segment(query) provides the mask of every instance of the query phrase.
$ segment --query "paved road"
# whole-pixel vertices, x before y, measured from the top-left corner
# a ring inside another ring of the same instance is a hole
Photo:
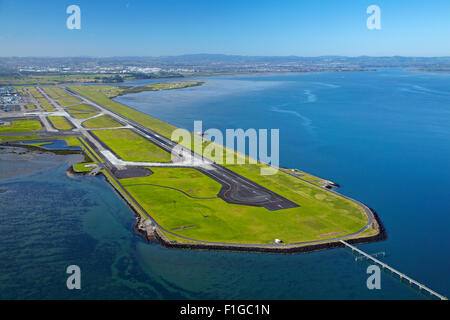
[[[47,131],[50,132],[58,132],[58,130],[54,128],[53,127],[50,123],[46,116],[40,115],[39,117],[41,122],[44,126]]]
[[[281,209],[280,205],[276,197],[272,198],[271,195],[272,192],[237,174],[219,165],[212,162],[193,152],[193,156],[199,159],[206,161],[219,170],[215,171],[210,171],[200,168],[198,169],[222,184],[226,189],[225,196],[222,194],[224,201],[230,201],[230,196],[227,200],[227,195],[234,194],[235,198],[232,198],[233,203],[239,203],[240,200],[249,201],[245,196],[250,196],[253,202],[265,200],[265,202],[260,202],[265,204],[270,211],[274,205]],[[100,108],[103,112],[108,113],[115,118],[133,127],[137,130],[151,137],[153,142],[157,141],[159,146],[165,149],[169,148],[171,150],[176,144],[172,141],[141,125],[133,121],[113,112],[83,96],[68,89],[66,90],[88,103]],[[368,217],[368,222],[364,227],[354,233],[329,239],[294,243],[288,245],[299,245],[318,244],[347,239],[359,235],[373,225],[375,218],[373,212],[366,206],[358,201],[326,188],[321,188],[327,191],[347,199],[361,206]],[[187,240],[222,245],[231,245],[228,243],[220,243],[200,241],[195,239],[187,238],[181,236],[164,229],[153,220],[153,223],[164,231],[185,239]],[[258,189],[262,192],[254,194],[252,189],[255,185],[265,190]],[[237,246],[245,246],[256,247],[261,245],[254,245],[231,244]],[[310,182],[293,175],[296,177],[312,185],[317,186]],[[238,188],[242,187],[241,192],[236,192],[236,184]],[[223,172],[228,171],[226,174],[216,174],[217,171]],[[293,205],[298,206],[297,204],[290,202],[287,206]],[[272,245],[263,245],[261,246],[274,246]]]
[[[202,156],[185,148],[181,147],[180,152],[183,154],[184,161],[177,166],[190,166],[194,167],[224,186],[218,196],[230,203],[254,206],[260,206],[272,211],[290,208],[298,207],[299,205],[252,181],[222,166],[202,157]],[[125,124],[131,127],[138,133],[167,152],[171,153],[176,148],[180,148],[178,144],[150,129],[116,113],[78,93],[66,88],[66,90],[86,103],[90,104],[101,110],[102,113],[110,116],[116,120]],[[134,165],[140,165],[136,162],[129,162],[118,159],[114,159],[109,150],[102,148],[101,153],[112,163],[119,166]],[[153,163],[144,163],[145,166],[154,165]],[[168,166],[168,164],[158,164],[161,166]]]
[[[222,184],[223,187],[218,196],[228,202],[247,205],[261,206],[273,211],[288,208],[297,207],[298,205],[242,176],[241,176],[226,168],[214,163],[191,151],[184,148],[183,152],[190,155],[194,164],[201,164],[194,167],[206,175]],[[286,246],[307,245],[326,243],[334,241],[347,239],[360,234],[371,227],[375,218],[371,210],[366,206],[358,201],[328,189],[324,188],[323,189],[354,202],[363,208],[369,219],[368,223],[361,229],[351,234],[330,239],[283,244],[250,244],[226,243],[202,241],[182,236],[165,229],[156,222],[139,204],[125,188],[115,176],[111,169],[115,166],[107,156],[101,159],[108,165],[100,167],[107,171],[118,185],[122,187],[127,197],[132,200],[137,207],[149,217],[153,224],[165,232],[190,241],[216,245],[243,247],[272,247],[281,248]],[[170,152],[178,145],[170,140],[143,126],[108,109],[85,97],[66,88],[67,91],[79,98],[85,103],[91,104],[101,110],[101,115],[108,115],[140,134],[166,151]],[[78,131],[98,154],[104,156],[104,151],[109,152],[88,130],[81,125],[82,121],[73,118],[61,107],[56,102],[56,101],[39,88],[39,90],[50,102],[57,109],[58,114],[66,117],[75,127],[74,131]],[[293,176],[313,185],[312,183],[294,175]],[[35,115],[43,115],[42,112],[36,112]],[[57,136],[62,134],[56,132]],[[95,159],[100,163],[100,159]]]

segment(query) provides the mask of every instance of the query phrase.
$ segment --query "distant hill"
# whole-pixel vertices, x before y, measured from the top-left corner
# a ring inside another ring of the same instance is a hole
[[[114,73],[131,67],[144,68],[150,67],[159,68],[166,72],[180,72],[179,68],[194,72],[297,72],[320,71],[366,71],[374,68],[389,67],[408,68],[414,70],[435,71],[450,71],[450,57],[407,57],[397,56],[375,57],[364,56],[356,57],[334,56],[303,57],[295,56],[250,56],[215,54],[187,54],[177,56],[141,57],[4,57],[0,58],[0,72],[34,71],[47,72],[51,71],[62,72],[69,70],[79,72],[103,72],[109,70]]]

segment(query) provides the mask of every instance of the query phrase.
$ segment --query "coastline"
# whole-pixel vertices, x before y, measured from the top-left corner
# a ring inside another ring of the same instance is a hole
[[[322,243],[301,246],[295,245],[271,245],[266,246],[262,245],[228,244],[229,245],[198,243],[179,243],[168,240],[159,230],[155,228],[149,233],[147,229],[139,229],[140,221],[137,221],[135,228],[137,232],[145,236],[146,240],[150,242],[155,241],[167,248],[176,249],[205,250],[235,251],[244,252],[266,253],[279,254],[298,254],[345,247],[340,241],[334,241],[326,242],[326,240]],[[360,244],[383,241],[387,239],[387,233],[376,211],[370,208],[379,228],[379,232],[377,235],[350,239],[346,240],[347,243],[352,244]]]
[[[136,201],[126,190],[122,190],[121,185],[106,167],[104,171],[96,172],[102,174],[108,182],[119,195],[135,213],[136,221],[134,228],[136,232],[142,235],[149,241],[156,241],[167,247],[173,248],[196,249],[218,250],[249,251],[280,253],[301,253],[327,249],[342,246],[339,240],[344,239],[350,243],[361,243],[379,241],[386,239],[386,233],[381,221],[375,211],[360,203],[352,199],[351,200],[363,208],[369,219],[369,223],[365,227],[358,231],[341,237],[335,237],[332,239],[316,240],[287,244],[256,244],[234,243],[219,243],[186,238],[184,242],[171,241],[165,237],[164,232],[168,233],[178,238],[183,239],[183,237],[166,230],[155,221]],[[33,146],[29,147],[56,153],[58,152],[71,153],[82,153],[86,156],[83,150],[49,150],[44,148]],[[370,236],[358,236],[369,228],[376,229],[378,234]],[[66,171],[71,175],[88,175],[88,173],[82,172],[76,172],[72,166]],[[339,186],[328,180],[319,179],[328,183],[326,188],[331,189]],[[357,237],[352,239],[346,239],[355,236]],[[137,110],[131,107],[125,106],[131,109]]]
[[[315,244],[308,244],[304,245],[296,244],[279,244],[275,245],[253,244],[229,244],[209,243],[198,239],[198,243],[184,243],[168,240],[157,226],[153,223],[146,224],[145,221],[153,221],[153,219],[146,219],[137,206],[118,187],[105,172],[101,171],[97,174],[101,174],[114,191],[127,205],[134,213],[136,221],[133,228],[135,232],[139,234],[148,242],[155,242],[167,248],[174,249],[210,250],[265,253],[282,254],[295,254],[306,253],[336,248],[345,247],[342,243],[337,240],[326,241],[328,240],[319,241]],[[378,234],[371,236],[352,238],[345,241],[351,244],[360,244],[383,241],[387,239],[387,232],[376,211],[372,208],[368,207],[374,217],[378,231]],[[89,172],[75,172],[70,165],[66,172],[70,176],[88,176]],[[52,150],[49,152],[58,151],[65,151],[63,150]],[[42,149],[31,145],[32,148]]]
[[[132,209],[137,217],[137,221],[135,227],[140,234],[144,235],[147,241],[156,241],[168,247],[177,248],[183,248],[215,250],[250,251],[254,251],[280,253],[292,253],[309,252],[318,250],[329,249],[341,246],[340,240],[352,241],[348,243],[362,243],[380,241],[386,239],[386,235],[385,230],[378,216],[374,210],[355,200],[340,194],[339,195],[352,201],[359,205],[364,211],[369,220],[373,220],[372,224],[366,225],[364,228],[346,236],[325,240],[308,241],[304,243],[282,244],[273,245],[263,244],[252,244],[222,243],[211,242],[186,238],[187,242],[182,243],[170,241],[164,236],[163,231],[183,240],[183,237],[166,230],[161,226],[138,204],[133,203],[133,199],[129,199],[128,195],[117,186],[105,172],[98,172],[104,175],[111,186]],[[345,237],[351,237],[366,230],[374,225],[378,231],[376,235],[361,237],[361,236],[351,239]],[[337,193],[333,189],[337,188],[339,185],[330,181],[321,179],[330,183],[324,189],[330,192]],[[87,100],[92,101],[91,99],[77,92],[81,96]],[[127,105],[122,105],[138,112],[141,112]],[[164,121],[156,119],[171,126],[176,127]],[[143,221],[150,221],[146,226]],[[115,110],[110,111],[117,114]]]
[[[335,69],[323,70],[314,70],[302,71],[298,70],[290,71],[262,71],[230,72],[215,72],[181,73],[178,75],[147,78],[142,79],[140,78],[131,78],[123,79],[123,81],[117,82],[106,82],[97,80],[88,82],[78,81],[56,80],[50,83],[34,82],[29,82],[23,83],[11,81],[12,82],[4,82],[0,84],[0,86],[47,86],[70,85],[106,85],[125,86],[130,82],[140,81],[177,80],[181,80],[200,77],[229,76],[259,76],[270,75],[293,74],[304,74],[325,73],[327,72],[332,73],[345,72],[343,73],[352,72],[378,72],[376,68],[356,68],[352,69],[337,70]]]
[[[130,199],[111,181],[109,177],[102,172],[100,172],[108,183],[119,197],[128,205],[135,215],[136,221],[134,228],[135,232],[141,235],[148,242],[155,242],[167,248],[174,249],[233,251],[247,252],[282,254],[298,254],[337,248],[345,247],[342,243],[337,240],[333,240],[329,241],[325,240],[315,244],[300,245],[292,244],[265,245],[263,244],[229,244],[209,243],[199,240],[198,243],[182,243],[168,240],[157,226],[152,223],[148,224],[144,224],[145,219],[140,211]],[[383,241],[387,239],[387,232],[376,211],[372,208],[368,207],[373,215],[379,232],[374,236],[359,237],[345,240],[350,244],[360,244]]]
[[[198,81],[186,80],[188,81],[183,81],[177,82],[181,85],[177,87],[160,88],[156,88],[152,87],[152,85],[163,84],[164,82],[152,84],[151,85],[135,86],[129,86],[124,85],[122,86],[118,86],[124,91],[119,92],[116,96],[112,96],[108,98],[110,99],[114,99],[114,98],[126,95],[144,92],[151,91],[156,91],[175,90],[194,87],[201,86],[206,82],[202,81]],[[174,82],[166,82],[169,83],[169,84]]]
[[[275,245],[253,244],[229,244],[211,243],[199,240],[197,242],[183,243],[169,240],[165,236],[160,228],[152,218],[147,219],[133,201],[127,197],[105,172],[101,171],[97,173],[103,175],[105,180],[134,213],[136,221],[134,225],[134,231],[142,236],[148,242],[155,242],[167,248],[174,249],[207,250],[250,252],[281,254],[298,254],[343,247],[345,246],[337,240],[325,240],[312,244],[279,244]],[[351,244],[358,244],[382,241],[387,239],[387,233],[378,215],[374,209],[368,207],[374,217],[378,231],[378,234],[371,236],[353,238],[345,240]],[[33,151],[48,152],[61,155],[80,154],[86,156],[83,150],[51,149],[47,149],[37,146],[6,142],[1,145],[13,147],[21,147]],[[82,176],[88,176],[90,172],[75,172],[72,164],[67,168],[66,173],[69,177]],[[148,221],[151,223],[144,223]]]

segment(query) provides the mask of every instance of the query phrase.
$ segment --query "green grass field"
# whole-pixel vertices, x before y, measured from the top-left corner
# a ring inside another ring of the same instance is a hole
[[[107,95],[114,91],[115,87],[109,86],[83,86],[73,85],[68,87],[73,90],[110,109],[111,110],[123,115],[140,124],[149,128],[170,139],[174,130],[178,129],[177,127],[155,118],[129,107],[109,99]],[[187,148],[194,149],[194,141],[196,141],[198,146],[200,146],[204,149],[212,142],[202,143],[202,137],[195,134],[191,133],[191,141],[176,141]],[[238,158],[243,160],[243,162],[248,163],[248,158],[244,155],[236,153],[234,155],[236,163]],[[217,147],[223,150],[222,154],[225,159],[226,155],[226,148],[216,144]],[[206,157],[212,160],[216,160],[214,158],[207,156]]]
[[[67,108],[67,110],[71,111],[72,110],[76,111],[89,112],[98,112],[99,110],[93,106],[86,104],[78,104]]]
[[[111,128],[120,127],[123,125],[106,115],[103,115],[83,122],[83,126],[87,128]]]
[[[54,106],[49,103],[44,103],[40,105],[42,106],[41,107],[47,111],[55,111]]]
[[[48,117],[54,127],[59,130],[68,130],[72,129],[72,128],[71,124],[67,121],[65,117],[59,116],[50,116]]]
[[[12,133],[23,132],[38,131],[42,129],[42,126],[40,122],[35,120],[16,120],[18,121],[13,121],[12,120],[11,125],[0,125],[0,133]]]
[[[144,177],[121,179],[121,183],[125,186],[140,184],[143,185],[148,184],[161,185],[181,190],[193,197],[205,198],[216,197],[221,188],[221,184],[220,184],[199,172],[199,171],[192,168],[174,168],[152,167],[154,168],[148,168],[154,172],[150,176]]]
[[[74,171],[77,172],[81,173],[88,172],[92,171],[93,167],[89,167],[87,166],[92,165],[96,163],[77,163],[79,164],[74,164],[73,167]]]
[[[176,82],[164,82],[152,84],[145,86],[155,91],[165,90],[178,89],[196,86],[203,84],[203,82],[197,81],[180,81]]]
[[[63,97],[57,100],[57,103],[61,106],[67,106],[76,104],[81,102],[81,100],[75,97],[71,96],[66,96],[68,97]]]
[[[41,138],[37,135],[25,135],[9,136],[1,135],[1,131],[0,134],[0,141],[5,142],[9,142],[27,140],[36,140]]]
[[[57,87],[51,87],[45,86],[41,88],[48,94],[48,95],[54,99],[58,99],[69,96],[69,94],[65,91]]]
[[[91,86],[81,86],[73,85],[71,86],[67,86],[71,89],[82,94],[115,112],[117,112],[135,121],[140,124],[152,129],[167,137],[171,136],[173,130],[178,128],[158,119],[154,118],[136,110],[114,101],[110,100],[107,96],[102,93],[105,89],[95,85]]]
[[[324,185],[324,179],[319,178],[310,174],[304,172],[302,171],[296,170],[293,172],[291,170],[291,173],[293,173],[299,176],[300,178],[304,180],[312,183],[316,185],[320,186]]]
[[[73,117],[77,119],[83,119],[91,117],[95,115],[99,114],[98,109],[90,105],[84,104],[79,104],[67,108],[66,111]]]
[[[126,86],[116,87],[118,90],[115,91],[115,96],[141,92],[148,91],[159,91],[166,90],[179,89],[197,86],[201,85],[205,82],[197,81],[179,81],[177,82],[163,82],[151,84],[143,86]],[[114,97],[110,95],[109,97]]]
[[[67,143],[68,146],[77,146],[81,147],[88,156],[91,160],[86,162],[88,163],[98,163],[96,159],[99,159],[103,164],[103,162],[96,152],[87,144],[86,143],[83,138],[69,137],[68,137],[64,139]],[[79,141],[84,141],[84,145]]]
[[[47,98],[42,97],[39,97],[35,99],[41,104],[46,104],[50,102],[46,99]]]
[[[107,129],[105,130],[95,130],[92,132],[109,147],[122,159],[126,161],[161,162],[171,162],[171,155],[167,152],[142,137],[129,129]]]
[[[98,86],[93,86],[96,88],[92,88],[96,91],[99,92],[109,98],[112,98],[117,96],[124,90],[120,88],[122,87],[107,85],[100,85],[102,86],[96,85]]]
[[[272,212],[262,208],[229,204],[220,199],[193,199],[176,190],[152,186],[130,186],[131,182],[124,181],[125,187],[151,215],[159,223],[168,230],[180,235],[206,241],[250,243],[268,243],[278,237],[287,243],[328,239],[353,233],[364,227],[368,219],[361,207],[351,201],[279,171],[274,175],[264,176],[260,175],[260,169],[267,166],[260,164],[244,164],[246,165],[225,165],[230,169],[301,205],[301,207]],[[79,86],[72,86],[71,88],[112,110],[121,114],[169,138],[176,127],[116,102],[109,100],[100,88]],[[154,181],[154,183],[184,190],[185,186],[181,173],[180,180],[168,178],[163,168],[158,170],[154,175],[144,178],[136,178],[142,181]],[[189,187],[194,190],[204,185],[205,181],[192,179]],[[319,184],[321,179],[302,172],[306,180]],[[235,155],[247,163],[249,158],[244,155]],[[367,235],[377,234],[377,230],[370,230],[363,233]],[[186,147],[193,148],[193,140],[191,143],[181,142]],[[192,134],[193,139],[201,142],[201,137]],[[203,144],[203,148],[212,144],[208,142]],[[226,148],[218,146],[224,150],[223,154],[226,155]],[[191,225],[195,227],[182,228]]]
[[[195,169],[154,167],[150,168],[153,172],[150,176],[120,180],[123,186],[139,203],[163,228],[178,235],[203,241],[234,243],[270,244],[276,237],[288,243],[324,240],[351,234],[363,228],[366,224],[368,219],[362,208],[352,201],[280,171],[273,175],[260,175],[260,169],[267,166],[260,164],[246,164],[244,165],[224,165],[229,169],[252,180],[257,183],[300,205],[300,207],[275,211],[270,211],[265,208],[230,204],[217,197],[221,185]],[[127,161],[170,162],[171,155],[129,129],[93,130],[94,134],[121,158]],[[114,87],[104,88],[97,86],[70,86],[75,90],[110,109],[123,115],[169,138],[176,127],[116,102],[109,100],[107,95],[114,93]],[[78,116],[95,114],[99,112],[91,105],[82,105],[66,108]],[[84,123],[93,128],[109,126],[113,120],[100,116]],[[320,184],[321,179],[303,172],[299,172],[305,180]],[[76,171],[84,172],[90,169],[84,163],[73,166]],[[69,145],[81,145],[78,139],[71,137],[65,138]],[[378,230],[369,229],[362,234],[365,236],[377,234]],[[187,242],[176,236],[166,233],[168,239]],[[92,158],[90,147],[85,152]],[[201,137],[192,135],[197,141],[201,141]],[[204,144],[202,148],[213,144],[209,142]],[[191,144],[181,142],[186,146],[192,148]],[[238,156],[248,160],[243,154]],[[29,126],[21,129],[27,131]]]
[[[99,113],[95,113],[81,112],[75,111],[73,112],[69,112],[72,117],[76,119],[86,119],[91,117]]]
[[[14,72],[15,74],[5,75],[0,78],[0,85],[28,86],[33,85],[39,85],[42,87],[46,85],[55,85],[63,83],[106,83],[119,82],[138,79],[131,74],[123,74],[119,76],[118,74],[100,74],[96,73],[90,74],[78,74],[80,73],[72,74],[60,74],[60,73],[40,75],[32,74],[25,75],[23,74],[19,76]],[[173,73],[166,73],[162,74],[154,74],[153,77],[164,77],[178,75]]]
[[[276,238],[280,238],[286,243],[322,240],[352,233],[364,227],[367,220],[361,208],[345,199],[282,173],[272,176],[258,176],[258,165],[251,169],[259,178],[257,182],[298,203],[302,207],[275,211],[270,211],[265,208],[230,204],[219,198],[211,199],[193,199],[176,190],[145,184],[155,184],[180,189],[195,197],[212,197],[220,191],[220,184],[192,169],[170,168],[151,168],[154,173],[147,177],[124,179],[120,180],[126,190],[130,192],[151,216],[165,229],[179,235],[199,240],[216,242],[268,244]]]

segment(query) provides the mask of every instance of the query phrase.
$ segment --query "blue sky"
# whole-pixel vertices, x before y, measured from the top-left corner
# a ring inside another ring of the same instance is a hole
[[[16,0],[0,0],[0,56],[152,56],[200,53],[217,53],[247,55],[290,55],[307,56],[334,55],[357,56],[361,55],[450,56],[450,0],[369,0],[157,0],[108,0],[73,1],[59,0],[30,1]],[[67,30],[66,25],[66,9],[71,3],[81,7],[81,30]],[[368,30],[366,26],[366,8],[373,3],[381,8],[381,30]]]

